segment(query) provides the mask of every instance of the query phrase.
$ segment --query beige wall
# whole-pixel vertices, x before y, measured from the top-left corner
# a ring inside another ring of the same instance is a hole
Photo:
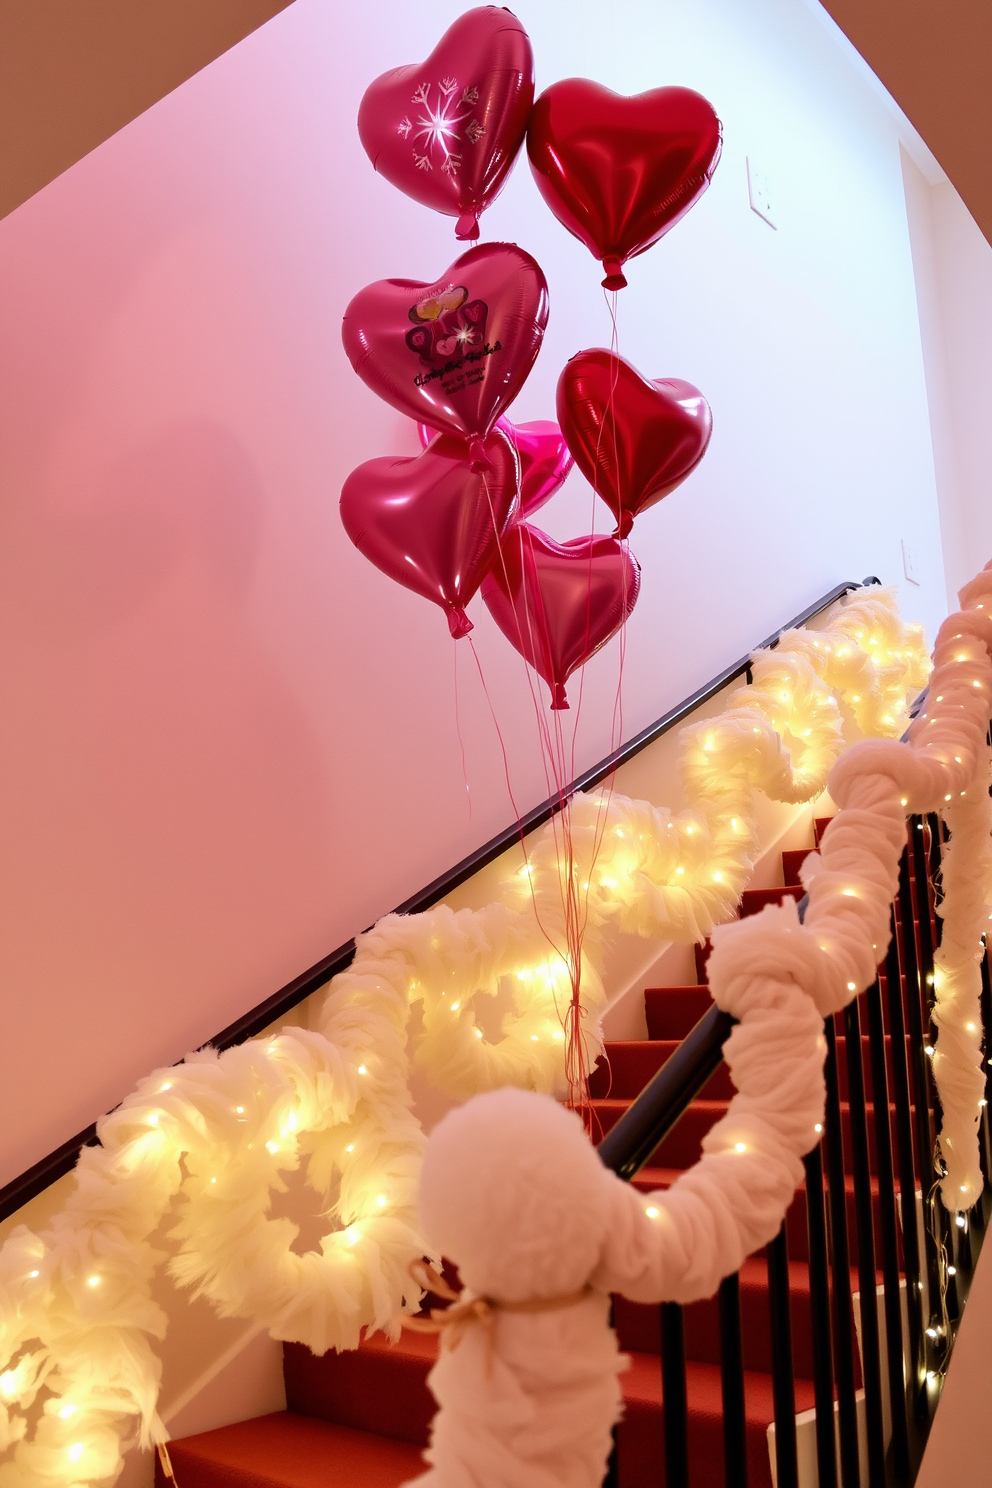
[[[291,2],[287,0],[0,0],[0,217],[6,215],[52,179]]]

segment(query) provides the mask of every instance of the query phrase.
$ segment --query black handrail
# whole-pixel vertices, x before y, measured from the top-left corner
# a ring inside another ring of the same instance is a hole
[[[603,760],[576,778],[560,796],[552,796],[399,905],[393,913],[412,914],[426,911],[561,810],[573,794],[594,787],[716,695],[733,680],[749,672],[751,655],[738,660]],[[350,939],[219,1032],[204,1045],[224,1051],[262,1032],[350,965],[356,952],[356,939]],[[0,1222],[72,1169],[82,1147],[97,1142],[95,1122],[0,1188]],[[803,626],[852,590],[881,583],[877,576],[868,576],[860,583],[852,580],[838,585],[756,646],[753,651],[774,648],[784,632]]]

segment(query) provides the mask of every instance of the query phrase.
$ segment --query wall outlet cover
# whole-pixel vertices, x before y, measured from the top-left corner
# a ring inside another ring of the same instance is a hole
[[[904,537],[901,541],[904,574],[907,581],[917,586],[921,584],[916,550]]]

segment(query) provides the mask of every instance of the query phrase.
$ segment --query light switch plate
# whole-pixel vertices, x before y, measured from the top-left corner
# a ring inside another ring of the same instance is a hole
[[[771,227],[777,231],[777,225],[773,216],[771,188],[767,173],[755,165],[748,156],[746,160],[750,208]]]
[[[915,585],[919,586],[921,582],[919,574],[919,567],[915,548],[904,538],[901,540],[904,574],[907,581]]]

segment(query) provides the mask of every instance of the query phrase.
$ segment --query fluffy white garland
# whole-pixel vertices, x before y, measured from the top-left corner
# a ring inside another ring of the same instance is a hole
[[[319,1032],[293,1030],[151,1075],[100,1127],[101,1147],[84,1150],[73,1195],[43,1235],[15,1229],[0,1253],[0,1449],[14,1445],[12,1459],[0,1466],[0,1488],[73,1484],[112,1478],[120,1466],[118,1429],[137,1415],[144,1443],[166,1436],[155,1411],[160,1367],[148,1340],[162,1335],[165,1320],[149,1298],[150,1279],[158,1260],[148,1242],[177,1193],[183,1194],[172,1271],[228,1315],[253,1317],[277,1337],[300,1339],[317,1349],[354,1346],[363,1327],[392,1330],[397,1309],[411,1299],[406,1262],[423,1251],[413,1207],[423,1136],[409,1109],[406,1042],[411,1000],[423,1002],[424,1036],[415,1056],[442,1088],[461,1096],[506,1083],[553,1091],[562,1085],[561,1009],[568,992],[561,957],[548,943],[562,944],[562,893],[553,831],[548,828],[503,902],[478,910],[387,918],[362,938],[353,967],[334,981],[318,1013]],[[842,747],[841,692],[864,730],[895,738],[905,726],[905,704],[926,678],[921,634],[900,624],[890,592],[865,591],[835,610],[828,630],[787,635],[775,652],[755,655],[753,687],[740,689],[720,717],[684,730],[682,769],[689,807],[679,814],[601,793],[572,803],[571,824],[589,917],[582,985],[589,1063],[601,1047],[595,1025],[604,995],[594,967],[615,928],[689,943],[731,917],[755,855],[754,790],[802,801],[819,793]],[[270,1190],[302,1160],[333,1225],[317,1253],[294,1255],[292,1223],[267,1219]],[[512,978],[515,1006],[495,1044],[483,1038],[470,1005],[477,995],[495,995],[504,977]],[[756,1062],[768,1061],[778,1015],[771,1009]],[[30,1440],[24,1413],[44,1387],[43,1412]],[[739,1029],[728,1053],[738,1063],[749,1036]]]
[[[726,1114],[704,1137],[702,1158],[667,1190],[644,1195],[590,1162],[577,1125],[507,1092],[493,1093],[450,1113],[431,1136],[423,1172],[422,1210],[429,1238],[458,1263],[471,1296],[490,1298],[491,1326],[469,1328],[454,1350],[443,1351],[428,1380],[439,1406],[426,1456],[431,1468],[408,1488],[459,1488],[468,1480],[505,1488],[580,1488],[602,1481],[611,1425],[619,1413],[621,1358],[607,1320],[607,1295],[614,1290],[635,1301],[688,1303],[712,1295],[721,1280],[777,1233],[825,1116],[823,1021],[869,986],[888,941],[892,900],[905,841],[905,813],[933,810],[974,797],[973,866],[988,869],[988,815],[977,803],[987,784],[986,731],[992,699],[992,622],[978,612],[992,603],[992,573],[985,573],[961,597],[975,608],[944,623],[937,639],[931,706],[916,725],[910,745],[872,740],[851,747],[830,773],[829,789],[839,808],[809,869],[809,905],[802,925],[793,899],[716,931],[707,973],[715,1002],[739,1020],[723,1050],[736,1088]],[[945,969],[974,955],[979,893],[961,916],[969,930],[959,951],[948,948]],[[559,1309],[514,1312],[499,1304],[580,1295],[582,1300]],[[973,1203],[975,1174],[966,1158],[954,1208]],[[947,871],[945,889],[952,896],[969,841],[966,834]],[[972,1149],[977,1107],[974,1087],[968,1116]],[[970,1016],[978,1013],[973,985],[960,994],[970,998]],[[948,1004],[944,1029],[960,1009]]]

